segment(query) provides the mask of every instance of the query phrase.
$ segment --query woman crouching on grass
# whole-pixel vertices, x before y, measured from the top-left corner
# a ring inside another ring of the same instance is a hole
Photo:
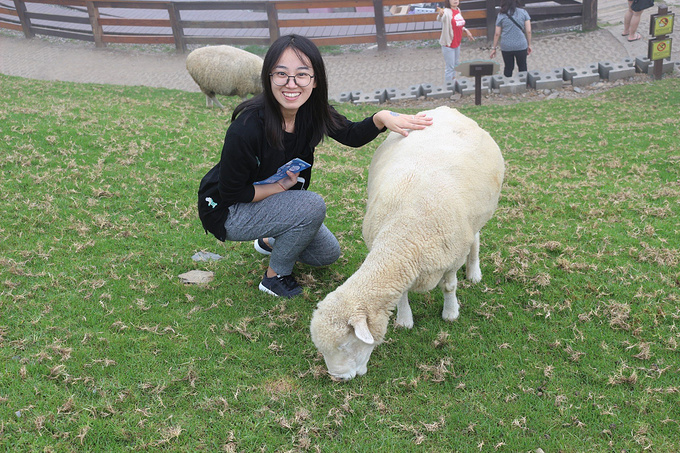
[[[292,297],[303,291],[292,274],[297,261],[313,266],[330,265],[340,257],[340,243],[324,224],[326,205],[321,196],[308,190],[311,180],[315,147],[327,136],[347,146],[360,147],[370,142],[387,129],[406,136],[409,130],[423,129],[432,123],[432,119],[423,114],[405,115],[383,110],[359,122],[352,122],[337,112],[328,102],[328,87],[324,63],[318,48],[308,39],[298,35],[285,35],[276,40],[265,55],[261,77],[264,92],[236,106],[227,130],[219,162],[202,179],[198,194],[199,217],[205,229],[222,241],[255,241],[256,250],[270,256],[269,265],[258,288],[275,296]],[[255,184],[275,174],[277,169],[294,158],[302,159],[312,166],[300,172],[287,172],[284,178],[270,184]]]

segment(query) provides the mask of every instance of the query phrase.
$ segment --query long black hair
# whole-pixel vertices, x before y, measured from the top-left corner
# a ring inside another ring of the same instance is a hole
[[[509,16],[512,16],[517,8],[522,6],[522,3],[518,0],[501,0],[500,5],[500,13],[505,14]]]
[[[309,60],[313,71],[316,84],[309,98],[300,108],[296,116],[296,132],[299,126],[310,132],[311,145],[315,146],[327,136],[329,131],[336,127],[338,123],[337,115],[330,107],[328,100],[328,84],[325,67],[320,51],[312,41],[300,35],[292,34],[281,36],[271,45],[264,58],[261,76],[263,92],[237,106],[232,115],[233,122],[242,111],[264,107],[265,135],[270,145],[279,148],[283,148],[283,119],[280,106],[273,93],[270,80],[270,74],[286,49],[291,48],[302,61]]]

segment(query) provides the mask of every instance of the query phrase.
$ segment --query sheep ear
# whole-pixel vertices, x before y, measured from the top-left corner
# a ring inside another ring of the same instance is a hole
[[[350,321],[350,325],[354,326],[355,334],[358,339],[369,345],[374,344],[375,341],[368,327],[367,323],[367,319],[365,316],[360,318],[355,321]]]

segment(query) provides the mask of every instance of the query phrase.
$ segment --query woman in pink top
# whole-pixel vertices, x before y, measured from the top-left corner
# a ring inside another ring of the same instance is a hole
[[[445,0],[443,4],[447,5],[443,8],[437,8],[437,18],[442,24],[442,30],[439,42],[442,47],[442,51],[445,62],[445,81],[451,81],[455,79],[455,66],[460,63],[460,43],[464,32],[474,42],[474,38],[468,29],[465,28],[465,21],[458,7],[461,0]]]

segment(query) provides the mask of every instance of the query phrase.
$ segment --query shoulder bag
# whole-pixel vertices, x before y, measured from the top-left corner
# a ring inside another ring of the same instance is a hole
[[[524,32],[524,28],[510,15],[506,13],[506,16],[523,32]],[[650,0],[648,1],[652,1],[654,0]]]

